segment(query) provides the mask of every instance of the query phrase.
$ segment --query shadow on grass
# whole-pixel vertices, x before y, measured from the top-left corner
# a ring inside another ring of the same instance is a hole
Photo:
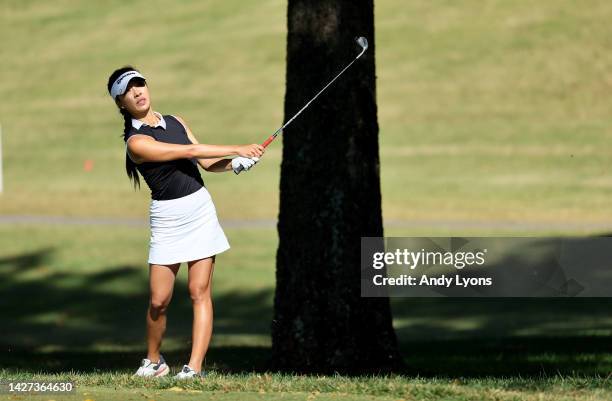
[[[560,374],[599,375],[612,371],[612,343],[607,335],[612,328],[609,313],[612,302],[606,299],[467,299],[436,298],[432,299],[394,299],[392,303],[396,329],[407,367],[405,374],[430,377],[533,376]],[[55,250],[42,249],[35,252],[0,259],[0,312],[4,315],[0,350],[3,368],[35,372],[63,372],[71,370],[83,372],[134,371],[144,354],[145,312],[148,299],[147,272],[140,266],[111,266],[101,272],[53,272],[44,267]],[[224,372],[268,371],[270,349],[248,339],[267,337],[272,316],[272,289],[215,294],[215,337],[242,338],[230,345],[212,345],[207,355],[207,367]],[[167,338],[178,338],[179,346],[163,354],[175,369],[188,361],[189,357],[192,309],[186,286],[177,283],[169,312]]]
[[[45,248],[35,252],[0,259],[0,312],[4,316],[0,348],[3,367],[34,371],[59,372],[71,369],[81,371],[108,370],[135,370],[146,353],[145,332],[145,319],[149,293],[147,269],[140,266],[118,265],[94,272],[49,271],[48,262],[53,255],[54,249]],[[223,361],[223,364],[214,364],[215,368],[224,369],[251,370],[260,368],[269,354],[269,347],[261,346],[261,338],[268,339],[271,316],[272,289],[251,291],[214,294],[215,322],[213,337],[237,346],[213,346],[208,352],[207,361],[209,365],[214,361]],[[186,284],[180,280],[176,283],[168,314],[168,325],[164,342],[170,343],[173,351],[163,352],[167,360],[177,366],[187,363],[191,347],[192,307]]]
[[[533,298],[484,298],[480,299],[468,298],[424,298],[418,299],[393,299],[392,304],[397,336],[408,367],[408,374],[427,376],[471,377],[494,376],[531,376],[565,374],[570,375],[606,375],[612,371],[612,351],[610,311],[612,307],[612,300],[600,298],[543,299]]]

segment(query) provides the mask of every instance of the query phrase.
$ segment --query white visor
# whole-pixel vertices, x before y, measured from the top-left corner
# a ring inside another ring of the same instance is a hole
[[[124,94],[129,83],[133,78],[141,78],[146,81],[146,78],[137,71],[132,70],[124,73],[119,76],[113,84],[110,91],[110,95],[114,100],[118,95],[122,95]]]

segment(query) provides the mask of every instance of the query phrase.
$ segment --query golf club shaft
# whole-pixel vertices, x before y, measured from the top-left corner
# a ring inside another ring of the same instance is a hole
[[[323,92],[339,77],[358,59],[364,54],[367,49],[367,42],[364,38],[360,38],[366,43],[360,42],[360,44],[362,47],[362,51],[345,67],[326,85],[310,100],[294,115],[282,126],[278,129],[269,137],[264,141],[262,145],[265,149],[278,135],[285,128],[296,118]],[[239,174],[243,169],[241,166],[235,174]]]
[[[323,92],[339,77],[365,52],[365,49],[354,59],[339,73],[324,87],[294,115],[281,127],[270,136],[261,146],[267,147],[278,135],[281,131],[285,128],[296,118]]]

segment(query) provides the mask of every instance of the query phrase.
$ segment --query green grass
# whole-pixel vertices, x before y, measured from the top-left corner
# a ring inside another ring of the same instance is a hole
[[[381,400],[436,400],[441,399],[455,401],[480,400],[607,400],[611,396],[612,388],[604,379],[567,378],[555,377],[534,379],[514,378],[484,379],[435,379],[409,378],[401,376],[383,377],[337,377],[302,376],[275,374],[227,375],[212,374],[206,379],[199,382],[184,383],[171,379],[156,381],[130,378],[127,374],[66,374],[54,376],[10,376],[14,380],[33,380],[37,379],[56,380],[74,380],[77,387],[76,394],[53,398],[65,400],[101,399],[108,400],[144,400],[158,399],[169,400],[200,399],[223,400],[236,399],[236,392],[241,399],[252,400]]]
[[[407,365],[405,374],[392,377],[299,376],[267,372],[277,238],[275,228],[226,229],[233,249],[218,257],[214,280],[215,330],[207,360],[210,377],[202,383],[148,382],[128,377],[144,353],[144,312],[148,295],[146,262],[148,234],[147,228],[25,225],[0,225],[0,311],[4,316],[0,341],[3,365],[0,379],[72,379],[79,389],[72,399],[235,399],[238,391],[241,399],[538,400],[610,400],[612,356],[608,342],[612,331],[609,300],[507,300],[392,299],[394,324]],[[547,223],[612,223],[609,201],[612,195],[609,96],[612,60],[609,50],[611,3],[601,0],[582,6],[571,0],[549,2],[376,0],[376,63],[383,213],[385,221],[412,219],[414,225],[385,227],[386,236],[531,235],[530,229],[462,228],[460,222],[520,222],[543,225],[540,234],[569,234],[569,230],[546,228]],[[104,87],[111,70],[128,63],[138,66],[149,79],[155,110],[184,116],[201,143],[260,143],[283,122],[286,2],[279,0],[154,2],[113,0],[102,2],[7,0],[0,3],[0,33],[5,40],[0,48],[0,122],[2,126],[4,191],[0,198],[0,215],[25,214],[88,216],[146,217],[149,199],[147,187],[134,193],[125,175],[121,120]],[[276,142],[253,171],[239,176],[202,173],[222,220],[276,219],[282,142]],[[163,349],[175,369],[186,360],[190,346],[191,312],[184,266],[179,274]],[[85,172],[82,163],[91,158],[94,170]],[[428,221],[460,223],[430,227]],[[575,228],[575,233],[592,234],[593,230]]]
[[[606,299],[392,299],[394,325],[407,367],[403,373],[389,377],[310,376],[275,373],[269,366],[276,235],[275,229],[225,229],[233,249],[218,256],[213,283],[215,318],[213,339],[204,365],[210,376],[202,383],[181,383],[168,379],[157,383],[129,377],[144,354],[144,314],[148,297],[146,256],[147,228],[25,225],[0,225],[0,312],[4,316],[3,333],[0,343],[4,358],[0,380],[74,380],[78,389],[73,398],[52,396],[48,399],[126,399],[142,397],[149,399],[188,399],[198,397],[227,400],[239,393],[241,399],[378,399],[432,400],[441,397],[458,400],[565,399],[605,400],[612,392],[608,375],[612,368],[610,302]],[[192,308],[186,286],[186,269],[181,267],[169,311],[169,323],[162,350],[175,372],[189,358]]]
[[[419,219],[552,222],[612,222],[608,204],[612,191],[607,165],[612,154],[608,95],[612,62],[609,47],[611,5],[606,0],[589,2],[589,7],[577,7],[572,0],[533,3],[528,1],[446,2],[383,0],[376,2],[376,52],[383,212],[385,219]],[[178,6],[168,2],[81,2],[3,1],[0,33],[7,39],[0,50],[2,83],[0,113],[4,134],[5,191],[0,202],[1,214],[44,214],[118,216],[145,216],[149,190],[134,194],[123,171],[124,157],[120,118],[105,90],[106,77],[115,68],[128,62],[138,66],[149,79],[155,109],[184,116],[202,143],[244,143],[261,141],[280,124],[283,117],[286,1],[277,0],[186,2]],[[230,219],[277,218],[281,142],[277,142],[253,171],[243,176],[204,174],[222,217]],[[82,167],[86,158],[94,161],[94,169],[87,173]]]

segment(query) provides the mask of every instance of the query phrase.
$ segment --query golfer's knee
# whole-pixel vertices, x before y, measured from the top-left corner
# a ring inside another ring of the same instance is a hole
[[[210,289],[208,284],[203,284],[190,284],[189,287],[190,296],[193,303],[210,302],[211,295],[210,294]]]
[[[152,297],[150,300],[150,308],[153,314],[162,314],[166,313],[170,300],[171,299],[164,298],[160,298]]]

